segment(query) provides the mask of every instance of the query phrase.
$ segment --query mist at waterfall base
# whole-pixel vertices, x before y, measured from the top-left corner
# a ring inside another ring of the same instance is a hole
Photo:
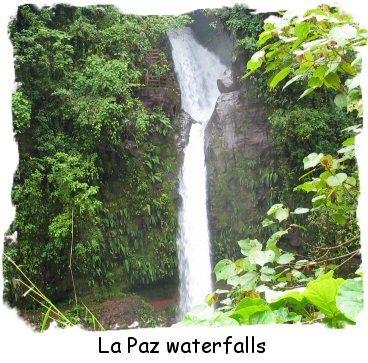
[[[172,54],[175,70],[181,91],[182,107],[196,122],[191,125],[188,144],[184,151],[184,159],[180,175],[180,185],[179,190],[182,200],[182,206],[179,212],[179,236],[177,242],[179,258],[180,293],[180,301],[178,319],[182,317],[195,306],[204,303],[205,296],[212,291],[212,286],[210,252],[210,239],[207,214],[206,171],[204,148],[204,129],[214,109],[219,92],[217,88],[217,79],[221,77],[226,67],[216,55],[199,44],[190,28],[180,28],[169,33],[169,39],[172,46]]]

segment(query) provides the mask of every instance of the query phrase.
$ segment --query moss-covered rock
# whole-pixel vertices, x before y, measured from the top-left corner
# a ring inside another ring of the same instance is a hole
[[[265,202],[267,195],[263,174],[270,174],[273,154],[269,134],[269,126],[264,105],[257,100],[251,90],[249,83],[239,81],[239,63],[234,63],[233,68],[226,71],[223,79],[218,82],[221,93],[219,97],[213,114],[206,129],[206,157],[208,176],[208,204],[211,236],[215,260],[227,257],[234,257],[238,255],[239,248],[236,242],[245,237],[259,231],[260,216],[264,213],[266,207]]]

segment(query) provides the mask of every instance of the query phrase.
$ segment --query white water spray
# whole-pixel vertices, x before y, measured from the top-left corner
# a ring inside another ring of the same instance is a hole
[[[170,33],[169,37],[172,47],[172,55],[181,91],[182,107],[198,123],[192,124],[189,137],[189,142],[184,151],[184,160],[180,177],[180,193],[183,203],[179,216],[180,235],[177,242],[179,254],[180,291],[180,318],[195,305],[203,304],[206,294],[212,291],[211,267],[210,258],[210,242],[208,226],[206,199],[206,170],[204,150],[204,130],[214,108],[219,92],[217,88],[217,79],[220,78],[226,68],[215,54],[209,51],[197,42],[190,28],[183,28]]]

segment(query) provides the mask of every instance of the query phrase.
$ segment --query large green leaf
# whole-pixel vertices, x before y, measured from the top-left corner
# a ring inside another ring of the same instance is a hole
[[[333,187],[337,186],[342,185],[342,184],[347,178],[347,174],[343,173],[338,173],[338,174],[334,176],[332,174],[331,176],[327,178],[326,183],[331,187]]]
[[[279,82],[280,82],[288,76],[292,70],[292,68],[291,67],[288,67],[284,68],[275,75],[272,79],[270,83],[270,87],[273,88],[275,88]]]
[[[249,260],[252,264],[256,264],[262,266],[266,264],[267,263],[274,261],[275,257],[275,252],[271,250],[268,250],[264,251],[252,251],[250,255],[249,256]]]
[[[303,190],[306,192],[316,191],[317,189],[315,183],[312,181],[308,181],[304,183],[297,186],[293,189],[294,191]]]
[[[319,87],[321,87],[323,84],[323,80],[319,79],[321,78],[311,77],[313,78],[310,78],[308,82],[308,86],[312,89]]]
[[[209,294],[205,297],[205,302],[210,306],[212,306],[214,302],[215,302],[217,298],[217,294],[214,292]]]
[[[269,248],[269,246],[274,245],[278,244],[277,243],[281,238],[283,236],[287,234],[288,234],[288,230],[281,230],[276,232],[272,235],[270,237],[267,241],[266,246],[266,248]]]
[[[285,208],[281,208],[275,212],[274,217],[280,222],[281,222],[288,219],[289,215],[289,209]]]
[[[294,311],[303,312],[305,307],[308,303],[306,299],[303,295],[303,294],[298,291],[292,291],[290,292],[285,294],[273,300],[270,304],[270,306],[273,310],[283,308],[283,307],[292,306]]]
[[[257,312],[270,311],[270,308],[265,300],[261,299],[253,299],[246,296],[239,304],[234,312],[230,317],[238,321],[240,325],[250,324],[250,317]]]
[[[266,310],[264,311],[259,311],[251,315],[250,316],[249,320],[249,324],[253,325],[258,324],[274,324],[277,322],[276,317],[272,311]]]
[[[238,241],[238,245],[240,246],[242,253],[246,256],[247,256],[253,251],[257,251],[262,250],[262,244],[257,240],[256,239],[252,240],[248,238],[243,240]]]
[[[298,41],[304,41],[307,37],[309,33],[311,25],[309,22],[304,21],[297,24],[294,29],[294,34],[298,37]]]
[[[235,263],[230,260],[226,259],[219,261],[216,265],[214,269],[214,272],[216,276],[216,280],[218,281],[222,280],[226,280],[230,277],[236,275],[237,272],[236,269]]]
[[[257,272],[253,271],[251,271],[241,276],[239,280],[242,287],[244,291],[250,291],[254,289],[255,289],[258,276],[259,276]]]
[[[304,169],[308,169],[309,168],[314,167],[319,164],[319,163],[323,157],[323,154],[321,153],[319,154],[315,153],[311,153],[303,159],[304,167]]]
[[[258,307],[259,305],[268,306],[267,301],[261,298],[257,298],[245,297],[239,303],[236,309],[236,311],[242,309],[243,309],[248,307],[257,305]]]
[[[287,309],[289,308],[284,307],[273,311],[274,316],[276,317],[276,321],[277,323],[294,322],[298,322],[301,320],[302,316],[293,312],[291,312]]]
[[[326,74],[328,70],[328,66],[324,64],[324,65],[319,66],[314,72],[312,77],[318,78],[318,79],[322,80]],[[310,86],[312,86],[311,84]]]
[[[324,277],[327,275],[323,275],[316,280],[312,281],[307,285],[307,289],[303,292],[303,296],[308,300],[308,302],[314,305],[325,315],[330,318],[337,316],[340,312],[336,305],[336,297],[340,286],[344,280],[342,279],[335,279],[331,277]]]
[[[254,290],[256,286],[256,282],[258,277],[258,273],[254,271],[251,271],[241,276],[237,275],[229,277],[227,280],[227,284],[231,285],[232,286],[238,286],[240,285],[244,291],[249,291]]]
[[[282,255],[276,260],[277,263],[282,265],[283,264],[287,264],[294,260],[295,258],[293,254],[291,253],[286,253]]]
[[[337,94],[334,99],[334,102],[338,108],[343,108],[347,106],[347,96],[343,94]]]
[[[274,269],[267,266],[263,266],[260,271],[261,275],[260,276],[260,280],[266,282],[272,281],[276,273],[276,272]]]
[[[341,285],[336,298],[336,306],[346,317],[355,322],[357,317],[362,310],[364,302],[363,287],[363,283],[362,279],[356,280],[351,279],[346,281]]]
[[[219,316],[212,320],[212,324],[216,326],[222,326],[220,327],[227,326],[238,326],[239,324],[236,320],[224,315],[225,314],[220,314]]]
[[[247,63],[247,68],[251,70],[251,71],[255,71],[257,69],[262,65],[263,61],[262,59],[265,53],[264,51],[261,51],[254,53],[250,60]]]
[[[280,204],[275,204],[271,206],[271,208],[267,211],[267,215],[271,215],[275,213],[273,212],[277,212],[275,211],[277,210],[284,207],[284,205],[279,203]]]
[[[275,204],[268,210],[267,215],[272,215],[280,222],[287,219],[289,215],[289,209],[283,206],[285,205],[282,204]]]
[[[251,307],[242,309],[234,312],[231,316],[229,317],[235,319],[239,324],[244,325],[249,325],[250,323],[250,317],[254,314],[258,312],[264,311],[268,311],[270,310],[268,306],[253,306]]]
[[[248,257],[240,259],[238,259],[235,263],[238,271],[242,271],[241,270],[248,272],[246,271],[255,271],[257,267],[253,264],[251,264]]]
[[[330,73],[324,78],[324,82],[327,87],[332,88],[338,91],[341,85],[341,80],[337,73]]]
[[[296,208],[293,213],[296,214],[304,214],[308,212],[309,212],[309,208],[304,208],[298,207],[300,208]]]

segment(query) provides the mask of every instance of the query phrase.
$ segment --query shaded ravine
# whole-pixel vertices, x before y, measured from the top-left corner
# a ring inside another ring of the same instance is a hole
[[[169,33],[170,42],[172,46],[172,55],[176,73],[180,87],[183,108],[195,121],[191,126],[188,144],[184,150],[184,159],[180,175],[180,185],[179,190],[182,200],[182,206],[179,212],[179,236],[177,241],[179,258],[180,292],[180,309],[178,318],[182,318],[184,314],[196,305],[203,304],[205,297],[212,289],[210,253],[210,240],[207,215],[206,170],[204,148],[204,130],[214,108],[219,92],[217,88],[217,80],[223,73],[226,67],[220,61],[218,57],[197,42],[190,28],[183,28]]]

